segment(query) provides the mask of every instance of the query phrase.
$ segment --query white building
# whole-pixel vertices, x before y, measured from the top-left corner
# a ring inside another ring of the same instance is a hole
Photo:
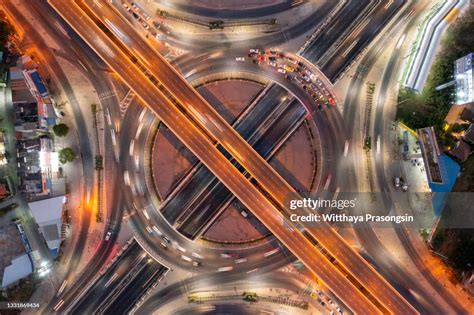
[[[53,257],[57,255],[61,241],[62,213],[65,198],[62,196],[56,197],[47,199],[29,203],[28,205],[32,212],[34,218],[39,227],[40,232],[43,236],[50,250]]]
[[[474,74],[472,70],[473,52],[461,58],[456,60],[455,65],[455,71],[456,93],[456,105],[463,105],[469,103],[474,102],[474,90],[473,88]]]
[[[2,282],[2,288],[8,287],[10,285],[14,284],[21,279],[24,278],[33,272],[33,266],[28,254],[25,253],[13,259],[11,265],[7,266],[4,270]]]

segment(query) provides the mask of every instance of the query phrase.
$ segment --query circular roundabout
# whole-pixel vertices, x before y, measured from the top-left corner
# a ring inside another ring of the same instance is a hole
[[[139,124],[129,122],[129,137],[124,137],[121,148],[125,159],[123,172],[126,187],[125,198],[130,211],[129,218],[137,239],[157,260],[194,272],[205,271],[218,271],[224,268],[238,272],[252,272],[256,270],[273,270],[294,262],[294,258],[252,214],[236,199],[219,182],[151,112],[138,106],[129,106],[127,116],[139,120]],[[333,170],[330,159],[341,148],[335,147],[337,130],[333,122],[340,119],[340,112],[322,101],[317,97],[325,92],[334,101],[331,89],[323,75],[313,66],[295,56],[284,55],[288,64],[293,62],[294,70],[287,65],[285,72],[279,71],[268,62],[262,63],[260,55],[248,54],[244,63],[240,57],[214,53],[201,56],[176,65],[187,79],[227,122],[231,125],[299,192],[313,192],[321,190],[324,181]],[[297,72],[312,78],[299,81]],[[261,261],[263,254],[267,263],[262,268]],[[125,121],[123,128],[128,128]]]

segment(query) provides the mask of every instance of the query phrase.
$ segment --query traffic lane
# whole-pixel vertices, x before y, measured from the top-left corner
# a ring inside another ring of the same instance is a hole
[[[393,0],[389,7],[387,9],[386,7],[388,3],[381,1],[368,18],[364,21],[368,21],[368,23],[361,32],[357,32],[349,36],[334,55],[320,68],[333,83],[339,75],[368,44],[388,22],[393,15],[403,6],[406,0]],[[351,51],[348,54],[347,51]]]
[[[146,254],[137,242],[133,242],[126,250],[119,259],[115,261],[112,265],[94,284],[85,295],[81,297],[70,311],[72,314],[77,313],[77,314],[92,313],[95,309],[104,300],[116,289],[119,284],[122,277],[143,259],[143,254]]]
[[[214,271],[225,264],[220,256],[223,251],[216,251],[200,245],[191,241],[179,233],[166,222],[158,213],[157,209],[152,207],[153,203],[148,193],[143,196],[139,195],[132,198],[126,198],[126,202],[130,209],[138,209],[131,212],[141,214],[141,209],[146,208],[149,216],[149,220],[143,216],[133,215],[129,217],[129,221],[133,221],[135,231],[147,242],[148,246],[155,249],[156,252],[172,264],[193,272]],[[137,117],[141,115],[136,103],[132,103],[123,124],[123,130],[128,132],[123,134],[122,147],[123,165],[128,165],[128,169],[131,176],[131,182],[145,182],[143,164],[140,165],[141,169],[139,173],[134,173],[135,167],[131,158],[129,158],[128,149],[126,145],[136,134],[137,124],[133,125],[136,120],[132,117]],[[154,225],[165,235],[171,240],[171,245],[176,243],[185,248],[187,253],[195,252],[200,254],[205,257],[205,263],[199,267],[194,267],[189,263],[184,261],[179,257],[182,253],[170,246],[164,250],[159,243],[163,242],[168,243],[161,237],[154,232],[150,233],[146,231],[146,227],[151,227]],[[242,255],[249,258],[249,263],[240,265],[238,269],[244,272],[260,267],[258,263],[250,262],[251,257],[257,256],[262,252],[266,252],[272,249],[272,244],[266,243],[256,247],[236,250]],[[279,253],[272,256],[268,263],[268,267],[274,266],[278,269],[286,260],[284,253]],[[142,132],[136,142],[135,147],[138,152],[143,152],[144,144],[148,134]],[[151,115],[144,115],[142,122],[148,125],[152,124],[151,120],[155,117]],[[127,195],[131,194],[129,190],[123,187]],[[228,250],[230,253],[234,250]]]
[[[331,109],[321,112],[315,109],[317,105],[300,86],[287,79],[275,71],[271,72],[266,71],[261,67],[252,64],[242,63],[229,64],[228,59],[219,55],[205,64],[199,63],[199,71],[192,74],[187,78],[191,82],[197,80],[201,77],[216,73],[224,73],[228,71],[237,71],[244,74],[258,75],[274,82],[279,86],[290,92],[304,105],[311,116],[309,118],[316,131],[315,138],[320,154],[319,177],[324,179],[336,173],[335,171],[338,166],[338,150],[342,153],[340,146],[343,146],[344,142],[347,138],[343,120],[339,110]],[[318,180],[315,184],[315,190],[320,185],[325,183]],[[334,182],[331,182],[330,189],[335,190]],[[191,68],[196,69],[193,65]]]
[[[373,132],[375,136],[374,138],[381,137],[380,145],[381,147],[380,151],[384,152],[386,132],[384,132],[386,120],[384,118],[384,109],[388,91],[391,83],[394,79],[396,73],[395,69],[400,61],[400,50],[396,49],[391,54],[390,58],[385,67],[375,107],[376,112]],[[391,180],[385,178],[385,164],[382,156],[373,152],[373,157],[376,167],[376,179],[383,194],[384,202],[388,205],[386,211],[392,210],[394,203],[389,186]],[[408,288],[415,289],[418,287],[418,292],[423,292],[416,283],[412,282],[410,277],[407,279],[401,279],[397,276],[404,273],[399,266],[393,266],[394,270],[398,270],[402,273],[393,273],[395,276],[395,282],[407,298],[414,304],[418,306],[420,310],[425,310],[434,306],[437,303],[421,305],[413,295],[408,290]],[[386,264],[394,265],[392,260],[388,261],[382,257],[378,259]],[[375,234],[371,228],[369,231],[362,231],[362,233],[371,234]],[[429,301],[431,296],[426,296],[426,300]],[[373,242],[369,242],[370,246],[374,246]],[[398,230],[400,227],[398,226],[394,229]],[[402,200],[398,200],[398,202],[402,202]],[[409,205],[406,209],[410,209]],[[430,312],[434,311],[432,308]],[[426,294],[420,293],[418,293],[424,295]]]
[[[130,37],[131,43],[131,49],[135,55],[141,56],[142,61],[147,65],[150,72],[154,74],[172,96],[180,102],[185,105],[188,114],[194,117],[194,121],[211,133],[214,138],[251,174],[265,187],[270,195],[274,195],[274,190],[266,186],[265,183],[272,182],[286,187],[288,191],[292,191],[291,186],[281,178],[281,176],[258,155],[246,141],[241,138],[238,134],[189,84],[167,61],[147,44],[135,31],[132,26],[121,18],[115,10],[104,3],[101,7],[94,10],[94,14],[101,19],[104,24],[107,19],[113,19],[113,24]],[[97,5],[89,0],[88,2],[90,7],[94,8]],[[212,121],[203,120],[204,116],[209,118]],[[116,35],[120,37],[120,32],[115,31]],[[102,16],[97,11],[104,12]],[[198,115],[193,111],[198,110]]]
[[[327,27],[325,31],[321,32],[305,50],[301,55],[314,64],[315,64],[339,38],[344,32],[348,30],[351,25],[357,21],[357,17],[364,11],[368,4],[372,2],[371,0],[349,0],[338,14]]]
[[[297,8],[309,0],[302,1],[286,1],[278,3],[279,2],[263,7],[248,8],[242,7],[237,10],[233,10],[192,5],[190,5],[185,2],[176,2],[171,5],[168,3],[163,3],[163,5],[168,6],[173,10],[183,11],[187,14],[197,15],[217,19],[215,18],[224,19],[254,19],[259,17],[263,17],[287,11],[292,9]]]
[[[223,46],[229,49],[247,49],[252,46],[261,47],[274,47],[287,42],[292,39],[296,38],[303,35],[316,26],[320,25],[327,15],[330,13],[334,6],[334,1],[323,1],[319,7],[312,13],[294,25],[282,30],[268,34],[266,34],[248,39],[236,39],[236,40],[224,38],[217,36],[195,36],[197,35],[170,31],[170,34],[167,33],[165,41],[171,45],[194,53],[221,49]]]
[[[402,286],[407,287],[417,288],[418,284],[413,282],[412,278],[408,278],[404,276],[407,272],[402,270],[400,266],[390,257],[390,255],[376,237],[374,232],[370,226],[366,226],[366,228],[356,229],[355,232],[363,244],[364,249],[367,251],[378,267],[382,269],[381,272],[393,280],[395,284],[405,283]],[[362,78],[354,77],[351,81],[347,94],[351,97],[346,97],[344,116],[344,121],[350,122],[355,119],[356,111],[359,105],[358,101],[364,82]],[[381,40],[377,42],[377,46],[373,47],[362,60],[361,63],[370,69],[374,64],[380,48],[385,41],[390,40],[386,32]],[[419,310],[423,312],[423,307],[410,299],[410,297],[404,294],[408,299],[416,305]],[[359,131],[354,129],[353,125],[348,124],[352,130],[348,133],[352,134]],[[353,188],[347,191],[354,191],[357,189]],[[429,296],[425,296],[425,300],[429,300]],[[424,290],[416,290],[421,293]],[[357,187],[353,185],[352,187]]]
[[[259,132],[259,128],[265,124],[270,120],[276,118],[286,106],[290,106],[286,100],[280,102],[281,99],[274,100],[270,103],[266,101],[269,98],[264,98],[265,101],[258,102],[252,109],[246,110],[242,119],[239,119],[235,125],[238,132],[252,145],[263,135]],[[192,185],[203,187],[200,191],[200,195],[207,194],[210,192],[217,183],[214,176],[208,169],[200,167],[197,172],[192,175],[195,177],[199,176],[202,178],[197,181],[193,178],[182,185],[183,189],[179,193],[179,195],[172,196],[175,198],[186,198],[184,187]],[[187,220],[186,218],[193,212],[193,203],[200,202],[195,197],[192,203],[187,203],[186,207],[182,207],[182,215],[178,223],[180,224]],[[267,95],[271,95],[273,90],[277,91],[278,94],[285,95],[283,92],[284,90],[280,88],[272,88]],[[201,163],[195,165],[195,167],[199,167]],[[278,104],[275,107],[274,103]]]
[[[408,287],[412,288],[424,296],[425,301],[429,301],[432,297],[425,294],[423,289],[416,289],[419,284],[412,281],[412,278],[408,278],[403,276],[407,272],[402,270],[400,266],[392,259],[378,239],[374,237],[375,233],[368,225],[366,229],[357,229],[356,232],[370,256],[374,259],[377,265],[382,268],[384,273],[393,279],[395,283],[402,284],[404,288]],[[359,106],[358,99],[364,83],[363,77],[354,77],[351,81],[348,90],[346,100],[344,114],[344,120],[350,129],[349,134],[353,134],[357,131],[351,123],[355,118],[355,111]],[[382,37],[376,44],[363,58],[360,63],[370,69],[372,67],[380,53],[381,49],[385,45],[386,41],[391,40],[391,32],[385,32]],[[398,229],[396,229],[397,234],[404,234]],[[410,245],[405,248],[409,252]],[[354,188],[350,189],[346,191],[355,191]],[[413,253],[410,257],[417,257]],[[415,19],[413,19],[409,22],[412,24]],[[356,187],[354,184],[348,187]],[[420,307],[419,303],[415,306]],[[423,311],[422,307],[419,311]],[[408,245],[405,242],[404,246]]]
[[[348,180],[352,177],[350,176],[344,176],[344,180],[339,182],[348,184],[347,189],[355,188],[354,184],[349,184],[355,181],[351,180]],[[359,270],[354,273],[356,275],[361,275],[359,272],[364,269],[361,269],[362,266],[360,266],[355,270]],[[345,261],[345,264],[349,266],[351,265],[351,260],[349,259]],[[351,253],[346,252],[345,250],[345,254],[340,257],[345,258]],[[337,244],[334,249],[340,252],[341,252],[342,248],[337,248]],[[352,173],[348,172],[351,170],[347,170],[347,171],[343,173],[348,175]],[[384,283],[382,282],[380,287],[384,287]],[[324,238],[320,237],[322,243],[324,240]],[[326,241],[330,241],[332,239],[328,238],[327,239]],[[330,124],[330,126],[334,126],[336,124]],[[323,235],[324,237],[324,233],[317,233]],[[330,245],[329,248],[333,248]],[[352,190],[348,190],[346,191],[350,191]],[[374,288],[377,289],[377,287]],[[358,278],[360,277],[355,277]]]
[[[216,59],[209,68],[208,72],[216,72],[235,71],[257,73],[274,81],[281,85],[295,94],[300,101],[307,107],[308,111],[313,112],[314,107],[313,102],[305,92],[301,88],[277,73],[275,72],[268,72],[263,69],[262,68],[252,64],[242,63],[234,65],[230,65],[223,59]],[[237,152],[238,150],[240,155],[245,156],[245,161],[248,163],[243,163],[239,161],[250,173],[256,177],[259,182],[263,181],[255,175],[254,169],[259,168],[254,164],[259,163],[258,158],[249,157],[249,155],[240,150],[241,146],[227,139],[223,141],[227,144],[232,143]],[[254,162],[251,170],[248,166],[249,162]],[[266,178],[275,182],[275,178]],[[272,172],[276,172],[271,167],[267,165],[271,170]],[[320,113],[318,112],[313,115],[317,115]],[[236,153],[233,157],[237,157]],[[336,109],[334,107],[331,111]],[[232,150],[228,151],[232,153]]]
[[[133,201],[129,203],[131,208],[141,209],[146,208],[150,217],[150,221],[146,220],[142,215],[139,219],[135,215],[130,217],[131,220],[143,219],[143,223],[137,223],[140,227],[134,229],[140,232],[141,239],[146,239],[149,246],[155,248],[159,253],[173,264],[190,271],[195,272],[201,272],[204,270],[210,270],[214,271],[225,264],[222,260],[219,255],[223,251],[214,251],[190,241],[164,222],[162,217],[157,215],[156,209],[151,208],[152,201],[149,199],[149,195],[145,193],[145,196],[136,196]],[[132,118],[142,116],[136,103],[132,103],[127,112],[122,128],[124,132],[122,142],[121,153],[124,165],[129,165],[128,169],[130,174],[135,174],[132,160],[128,161],[129,153],[126,144],[130,143],[130,139],[136,136],[137,123],[133,124],[137,120]],[[153,225],[157,226],[161,232],[167,236],[172,242],[176,242],[186,249],[188,253],[197,252],[205,257],[205,264],[199,267],[192,267],[190,263],[183,262],[180,257],[181,253],[176,250],[165,250],[160,247],[160,243],[164,240],[154,233],[150,234],[144,229]],[[252,257],[256,257],[262,252],[266,252],[272,249],[272,244],[266,243],[259,246],[252,247],[252,248],[237,250],[244,256],[249,258],[249,263],[241,265],[237,268],[243,272],[255,269],[259,266],[258,262],[251,261]],[[270,258],[267,262],[269,267],[273,266],[277,267],[287,262],[286,257],[284,253],[277,253]],[[142,132],[135,140],[135,151],[144,152],[144,143],[147,137],[146,133]],[[137,173],[138,177],[134,178],[131,182],[145,182],[143,164],[140,164],[141,170]],[[149,115],[143,115],[142,122],[146,125],[151,125],[153,117],[149,111]]]
[[[185,177],[181,179],[176,186],[179,190],[175,189],[164,202],[160,210],[168,221],[174,225],[177,221],[182,222],[180,218],[184,218],[188,215],[187,211],[192,202],[194,202],[198,196],[210,190],[210,182],[215,178],[209,170],[203,167],[201,163],[197,163],[190,169]],[[237,120],[233,125],[239,134],[247,140],[255,130],[267,120],[269,115],[274,111],[274,103],[278,102],[287,95],[284,89],[275,85],[270,89],[265,97],[251,108],[245,110],[243,116],[239,116]],[[176,209],[183,209],[180,213]]]
[[[129,282],[119,295],[112,300],[107,302],[109,306],[103,310],[103,314],[126,314],[135,304],[160,277],[167,269],[152,259],[133,279],[130,283]]]
[[[203,193],[210,188],[209,187],[210,183],[214,177],[210,171],[206,167],[201,164],[198,164],[188,171],[189,176],[184,177],[178,181],[179,188],[173,194],[168,196],[162,204],[159,210],[170,224],[174,225],[184,214],[181,209],[185,209]],[[180,211],[176,210],[180,209]]]
[[[295,131],[294,126],[301,123],[306,115],[305,109],[297,101],[293,101],[282,114],[272,118],[273,124],[268,127],[263,133],[256,132],[259,136],[255,138],[251,143],[259,154],[260,154],[266,159],[270,159],[276,151],[290,135],[289,131]],[[214,216],[220,212],[224,205],[228,205],[233,201],[233,197],[229,191],[220,183],[216,183],[211,191],[200,199],[198,203],[192,206],[191,215],[179,226],[178,230],[187,236],[194,239],[196,235],[205,224],[216,217]]]
[[[140,209],[147,208],[150,220],[145,220],[144,216],[133,215],[129,217],[135,227],[134,229],[147,244],[173,265],[176,265],[193,272],[201,272],[204,270],[214,271],[228,262],[222,260],[219,254],[224,251],[216,251],[192,242],[169,225],[153,206],[154,202],[150,198],[152,191],[144,196],[135,196],[132,198],[125,198],[129,209]],[[145,171],[143,168],[144,164],[139,165],[141,168],[139,173],[135,173],[133,163],[129,157],[127,145],[136,135],[136,129],[138,128],[135,117],[142,116],[141,110],[135,101],[130,106],[124,119],[121,150],[123,165],[128,165],[128,169],[133,182],[147,182],[144,177]],[[185,248],[188,253],[194,252],[199,253],[205,257],[205,263],[198,268],[181,260],[180,255],[176,250],[164,250],[159,243],[165,241],[160,236],[154,233],[150,234],[146,230],[147,225],[150,226],[154,225],[158,227],[160,231],[170,239],[172,244],[176,243]],[[270,251],[274,246],[269,242],[260,245],[245,249],[231,250],[226,250],[226,252],[238,251],[243,257],[248,257],[248,263],[239,265],[236,269],[242,272],[246,272],[254,269],[260,267],[259,261],[252,259],[260,256],[260,253]],[[284,252],[279,252],[266,259],[266,267],[270,270],[280,267],[291,261],[288,261],[288,254]],[[135,141],[135,150],[143,153],[147,136],[143,131]],[[146,125],[151,125],[154,117],[147,109],[147,114],[142,117],[142,121]],[[132,193],[124,187],[127,196]]]
[[[303,278],[296,274],[289,277],[287,273],[279,272],[265,274],[261,273],[257,274],[247,274],[243,275],[228,273],[215,273],[203,275],[196,275],[185,280],[173,283],[165,288],[161,289],[154,293],[138,308],[137,312],[141,314],[150,314],[157,311],[162,307],[181,297],[186,292],[197,292],[214,291],[218,290],[223,291],[233,291],[235,286],[241,291],[259,288],[276,288],[287,289],[298,293],[304,291],[308,284],[307,278]]]

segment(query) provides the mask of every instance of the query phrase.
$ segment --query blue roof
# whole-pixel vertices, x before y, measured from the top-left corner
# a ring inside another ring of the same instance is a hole
[[[443,181],[443,183],[435,183],[430,181],[429,185],[433,194],[432,195],[432,202],[435,214],[435,215],[440,216],[445,204],[447,195],[446,193],[451,192],[455,184],[456,180],[461,168],[459,164],[448,156],[442,153],[439,157],[439,164]]]
[[[47,90],[40,77],[38,72],[36,71],[35,71],[31,73],[31,77],[36,87],[41,95],[44,96],[48,95],[48,94]]]
[[[55,249],[51,249],[50,252],[52,257],[55,258],[57,257],[58,253],[58,248],[53,248]]]

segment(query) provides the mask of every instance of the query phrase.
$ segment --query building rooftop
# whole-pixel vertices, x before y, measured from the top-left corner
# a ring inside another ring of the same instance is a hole
[[[458,141],[455,148],[448,152],[454,157],[461,162],[463,162],[467,160],[471,152],[471,148],[469,144],[463,140],[459,140],[461,141]]]
[[[29,206],[33,214],[35,220],[39,226],[40,231],[47,242],[48,246],[51,250],[55,250],[59,247],[61,240],[60,236],[61,234],[62,216],[62,212],[64,201],[64,196],[56,197],[34,202],[29,203]]]
[[[463,137],[464,140],[469,143],[474,145],[474,124],[470,124],[469,128],[466,131]]]
[[[473,54],[469,52],[469,54],[463,57],[456,60],[455,65],[456,96],[456,104],[460,105],[468,103],[472,103],[474,100],[473,76],[472,65]]]
[[[12,264],[6,267],[4,271],[2,282],[2,287],[6,287],[27,276],[33,272],[33,268],[32,263],[27,253],[25,253],[17,257],[12,260]]]
[[[437,183],[442,183],[443,181],[439,164],[439,157],[441,154],[437,142],[435,133],[433,127],[425,127],[427,128],[418,129],[418,135],[425,165],[427,165],[427,172],[429,181]]]

